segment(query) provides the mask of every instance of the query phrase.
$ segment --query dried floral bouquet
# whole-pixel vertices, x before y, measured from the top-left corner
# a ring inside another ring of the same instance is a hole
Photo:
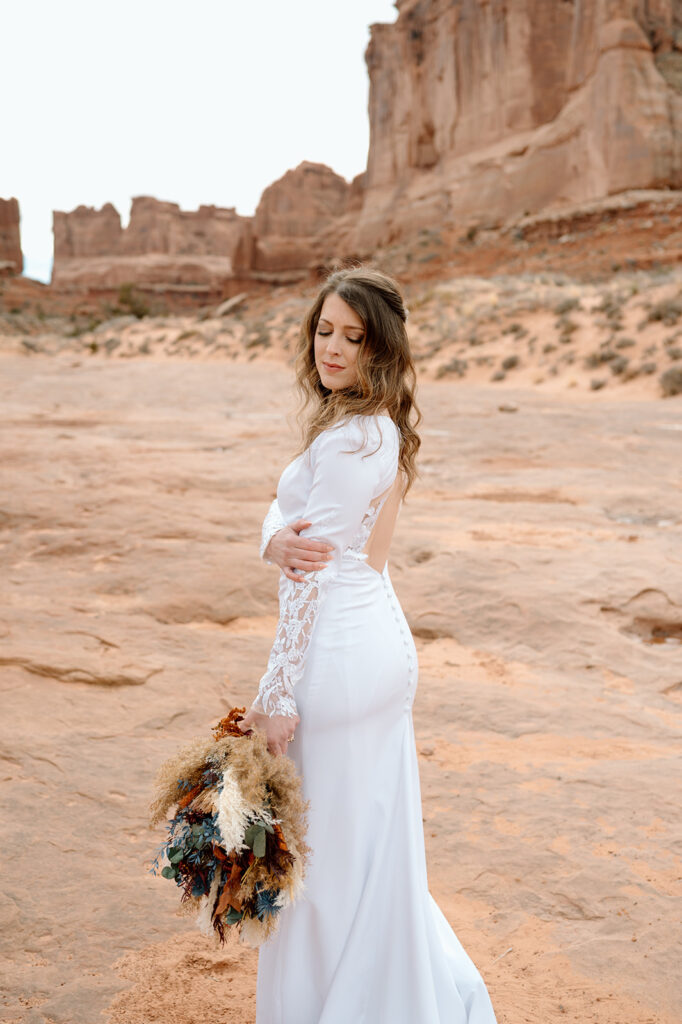
[[[224,942],[227,927],[235,926],[241,941],[256,947],[276,929],[280,910],[295,900],[302,892],[305,867],[310,850],[305,841],[307,806],[302,799],[300,780],[290,757],[270,755],[264,735],[258,731],[242,732],[237,724],[246,708],[233,708],[213,731],[213,740],[195,739],[162,765],[156,778],[154,798],[150,808],[150,829],[156,826],[175,805],[175,814],[167,826],[168,836],[160,848],[150,870],[157,875],[161,859],[168,859],[160,874],[175,881],[182,890],[181,908],[188,913],[196,912],[199,930]]]

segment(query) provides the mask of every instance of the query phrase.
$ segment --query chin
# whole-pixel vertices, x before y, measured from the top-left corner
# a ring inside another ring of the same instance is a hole
[[[332,391],[337,390],[346,386],[346,384],[338,380],[338,378],[334,375],[329,375],[323,371],[322,374],[318,371],[321,382],[324,388]]]

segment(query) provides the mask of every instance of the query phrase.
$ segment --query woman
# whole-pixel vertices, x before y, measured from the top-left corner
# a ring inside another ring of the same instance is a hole
[[[242,727],[263,729],[271,752],[293,756],[309,803],[308,841],[312,849],[302,900],[283,911],[277,933],[260,947],[257,992],[257,1024],[495,1024],[494,1012],[482,979],[428,891],[419,780],[412,715],[417,678],[417,650],[386,570],[389,546],[400,504],[415,475],[415,458],[420,442],[413,425],[420,419],[414,400],[415,374],[405,327],[407,312],[395,281],[377,271],[357,267],[330,275],[302,324],[296,377],[309,409],[302,451],[284,470],[263,527],[262,556],[280,565],[280,620],[266,671]]]

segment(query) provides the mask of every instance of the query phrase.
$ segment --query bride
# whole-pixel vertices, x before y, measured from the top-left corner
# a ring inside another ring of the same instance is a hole
[[[415,476],[419,414],[414,401],[415,374],[405,326],[407,314],[398,285],[383,273],[361,267],[334,272],[325,282],[303,322],[297,360],[297,381],[308,411],[301,451],[283,472],[263,526],[261,556],[280,565],[280,622],[257,696],[240,726],[264,730],[271,752],[293,757],[309,804],[307,840],[312,849],[302,898],[282,912],[278,931],[259,948],[256,1024],[496,1024],[486,986],[428,890],[419,777],[412,714],[418,672],[416,648],[387,571],[387,556],[400,505]]]

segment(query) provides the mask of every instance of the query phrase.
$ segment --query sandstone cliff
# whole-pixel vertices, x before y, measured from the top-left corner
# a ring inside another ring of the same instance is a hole
[[[682,183],[682,53],[682,3],[678,0],[581,0],[398,0],[399,16],[395,24],[373,26],[366,57],[370,76],[370,145],[362,212],[356,223],[347,227],[346,246],[366,250],[421,228],[448,222],[492,222],[536,212],[554,204],[585,201],[633,188],[681,187]]]
[[[7,199],[0,199],[0,276],[7,276],[21,273],[23,269],[23,259],[20,240],[20,218],[19,205],[16,198]]]
[[[98,211],[81,207],[69,214],[56,213],[54,283],[60,289],[89,289],[100,294],[127,282],[204,302],[241,291],[305,278],[318,265],[349,256],[367,256],[396,241],[407,244],[425,229],[443,229],[441,242],[449,244],[469,228],[494,226],[567,205],[582,204],[634,189],[682,189],[682,0],[398,0],[399,16],[395,24],[373,26],[366,56],[370,79],[368,168],[350,184],[324,165],[304,162],[265,190],[253,219],[209,205],[187,213],[174,204],[140,196],[133,201],[130,223],[124,230],[111,203]]]

